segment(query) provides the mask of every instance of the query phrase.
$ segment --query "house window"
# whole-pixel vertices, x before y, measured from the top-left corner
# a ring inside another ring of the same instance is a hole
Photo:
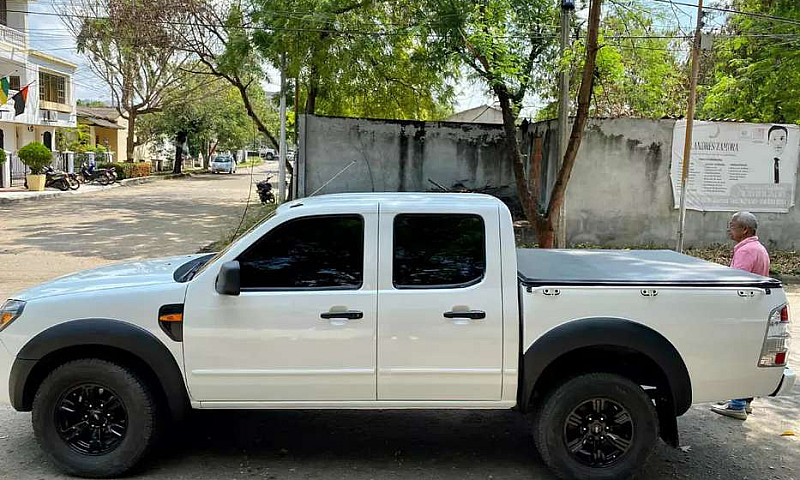
[[[20,76],[16,75],[13,75],[9,76],[9,89],[12,90],[19,91],[20,89]]]
[[[39,80],[40,100],[64,104],[66,103],[66,78],[63,76],[43,72],[39,72]]]

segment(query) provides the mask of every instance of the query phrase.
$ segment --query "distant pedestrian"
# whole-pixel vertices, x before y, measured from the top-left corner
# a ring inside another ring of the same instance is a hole
[[[736,243],[734,247],[731,267],[764,276],[768,276],[769,272],[770,260],[767,250],[760,242],[756,235],[757,227],[757,219],[752,213],[742,211],[734,214],[728,225],[728,237]],[[752,411],[751,403],[753,398],[731,400],[724,404],[712,407],[712,411],[718,414],[742,420],[746,420],[748,416]]]

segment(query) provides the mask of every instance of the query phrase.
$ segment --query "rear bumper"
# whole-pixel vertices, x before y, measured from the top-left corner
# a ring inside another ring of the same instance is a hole
[[[783,375],[779,384],[777,388],[770,396],[774,397],[777,396],[783,396],[790,395],[793,389],[796,382],[796,373],[790,368],[785,368]]]

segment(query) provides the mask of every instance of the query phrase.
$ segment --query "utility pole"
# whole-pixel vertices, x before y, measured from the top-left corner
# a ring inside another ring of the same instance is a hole
[[[691,156],[691,151],[693,127],[693,123],[695,112],[696,93],[699,71],[699,55],[700,51],[701,31],[703,24],[703,0],[699,0],[697,14],[697,23],[692,47],[690,88],[686,118],[686,127],[682,166],[681,187],[679,218],[679,226],[676,252],[683,253],[684,248],[686,205],[686,194]]]
[[[558,168],[562,165],[568,142],[568,120],[570,108],[569,77],[569,72],[563,63],[570,41],[571,14],[575,7],[574,0],[561,0],[561,32],[560,55],[563,67],[559,79],[560,97],[558,113],[558,130],[559,134],[558,141]],[[557,229],[556,246],[560,248],[566,248],[566,196],[565,194],[560,207]]]
[[[281,64],[280,107],[280,134],[279,157],[279,168],[278,203],[281,204],[286,198],[286,109],[286,77],[285,73],[286,65],[286,58],[284,54]]]

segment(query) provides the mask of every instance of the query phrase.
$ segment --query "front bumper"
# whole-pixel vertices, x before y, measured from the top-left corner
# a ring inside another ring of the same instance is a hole
[[[790,368],[785,368],[783,375],[779,384],[776,390],[770,396],[774,397],[777,396],[784,396],[792,394],[792,391],[796,382],[796,373]]]
[[[13,358],[0,339],[0,405],[6,405],[10,404],[10,395],[9,391],[10,373],[13,361]]]

